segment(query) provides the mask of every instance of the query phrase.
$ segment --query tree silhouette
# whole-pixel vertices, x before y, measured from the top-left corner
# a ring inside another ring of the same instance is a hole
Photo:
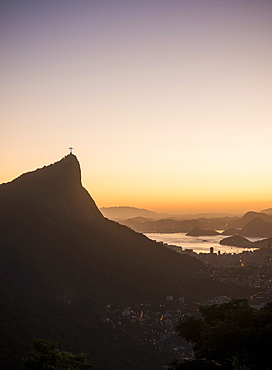
[[[234,300],[228,303],[220,305],[214,305],[200,308],[201,317],[199,318],[183,315],[178,325],[177,330],[180,336],[193,344],[193,348],[196,360],[182,363],[171,363],[170,369],[200,369],[243,370],[268,370],[272,369],[272,303],[266,304],[262,309],[258,310],[251,307],[247,300]]]
[[[31,356],[24,359],[23,360],[24,365],[27,370],[61,370],[59,369],[68,370],[79,370],[91,368],[92,366],[87,360],[86,355],[82,353],[77,355],[65,351],[61,351],[57,349],[55,344],[45,339],[35,339],[33,343],[33,348],[34,350],[31,354]]]

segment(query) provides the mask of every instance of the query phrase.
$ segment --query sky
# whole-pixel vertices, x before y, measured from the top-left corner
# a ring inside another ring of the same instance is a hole
[[[0,6],[0,95],[1,100],[0,119],[0,183],[10,181],[23,173],[42,167],[58,160],[68,153],[70,145],[81,164],[83,184],[100,207],[131,206],[169,213],[220,212],[242,212],[272,207],[272,72],[272,0],[15,0],[2,0]]]

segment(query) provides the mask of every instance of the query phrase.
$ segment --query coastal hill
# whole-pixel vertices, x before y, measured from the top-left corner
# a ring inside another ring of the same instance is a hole
[[[235,236],[228,237],[221,240],[220,243],[222,245],[232,246],[246,248],[253,248],[255,245],[247,239],[239,235],[233,235]]]
[[[234,229],[233,228],[225,230],[222,234],[223,235],[233,235],[238,234],[243,236],[258,237],[265,237],[272,236],[272,224],[270,216],[264,214],[258,213],[256,213],[253,218],[249,221],[245,223],[243,220],[239,220],[238,226],[239,225],[244,225],[240,228]],[[260,215],[260,217],[257,216]]]
[[[268,222],[263,219],[264,218],[258,217],[257,217],[247,223],[242,229],[240,233],[241,235],[246,236],[261,236],[263,237],[268,236],[272,236],[272,222]]]
[[[119,310],[129,307],[155,306],[159,308],[166,296],[185,297],[188,304],[195,301],[201,302],[217,295],[241,296],[241,290],[215,281],[201,274],[206,268],[200,261],[187,255],[181,255],[116,222],[104,218],[89,194],[82,186],[80,166],[76,156],[70,154],[54,164],[26,173],[9,183],[0,185],[0,220],[1,242],[0,246],[1,319],[1,368],[10,369],[22,369],[21,359],[29,353],[34,338],[47,338],[57,343],[61,349],[74,352],[86,352],[94,363],[96,369],[157,369],[170,359],[166,355],[135,339],[136,334],[132,331],[125,332],[121,326],[117,327],[102,317],[102,311],[109,307]],[[138,325],[138,330],[145,331],[144,326]]]
[[[240,219],[229,222],[228,227],[231,228],[242,228],[251,221],[257,218],[259,218],[266,222],[272,222],[272,216],[262,212],[259,212],[249,211],[241,218]]]

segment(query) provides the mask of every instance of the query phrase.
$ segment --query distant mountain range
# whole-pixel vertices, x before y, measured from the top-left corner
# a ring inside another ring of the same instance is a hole
[[[1,236],[0,253],[1,319],[1,355],[0,364],[2,369],[22,369],[21,358],[29,353],[33,338],[47,338],[57,343],[61,349],[76,352],[86,352],[94,363],[94,369],[142,370],[147,369],[158,369],[170,360],[164,353],[138,340],[134,330],[124,331],[121,327],[112,325],[110,321],[102,320],[102,311],[109,307],[121,309],[127,307],[142,307],[143,304],[159,308],[166,296],[185,296],[187,303],[206,300],[216,295],[242,296],[244,289],[219,283],[200,273],[205,270],[205,266],[194,258],[174,252],[123,225],[104,218],[89,194],[82,186],[80,166],[76,157],[70,154],[54,164],[26,173],[9,183],[0,185],[0,226]],[[137,325],[137,331],[146,330],[143,326]]]
[[[227,213],[212,213],[182,214],[178,214],[158,213],[145,209],[138,208],[134,207],[124,206],[117,206],[115,207],[104,207],[100,208],[101,213],[106,217],[112,220],[118,221],[124,221],[128,219],[136,218],[141,217],[145,218],[148,220],[172,219],[177,220],[188,220],[200,218],[216,218],[233,217],[238,218],[238,216],[233,214]]]
[[[221,230],[222,235],[233,235],[237,234],[245,236],[267,237],[272,236],[272,214],[260,212],[249,211],[241,217],[232,217],[228,216],[222,217],[204,217],[189,219],[182,219],[171,217],[163,217],[160,215],[155,213],[155,217],[152,212],[152,218],[148,216],[150,211],[137,209],[124,206],[125,210],[119,220],[116,216],[115,208],[107,214],[110,219],[115,217],[118,222],[138,232],[145,233],[186,233],[189,237],[193,231],[194,236],[215,235],[215,230]],[[125,220],[126,210],[129,209],[130,214],[147,214],[148,217],[139,216],[126,219]],[[157,220],[153,218],[160,216]],[[146,211],[142,213],[141,211]]]
[[[171,233],[178,232],[186,232],[190,231],[193,227],[198,226],[202,226],[201,221],[195,220],[186,220],[182,221],[171,219],[166,219],[152,220],[142,217],[136,217],[131,219],[120,221],[123,224],[129,227],[138,232],[148,233],[157,232]]]

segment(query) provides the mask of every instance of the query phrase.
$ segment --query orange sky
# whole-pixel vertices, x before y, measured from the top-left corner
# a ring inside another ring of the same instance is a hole
[[[122,205],[146,208],[161,212],[211,212],[259,210],[272,206],[272,149],[271,145],[272,129],[272,3],[268,0],[243,0],[237,1],[199,0],[149,0],[141,1],[109,0],[85,2],[17,0],[3,4],[0,16],[1,74],[0,92],[2,104],[0,116],[1,132],[0,156],[1,160],[0,182],[7,182],[23,173],[56,161],[68,153],[68,149],[71,145],[81,164],[84,184],[100,207]]]

